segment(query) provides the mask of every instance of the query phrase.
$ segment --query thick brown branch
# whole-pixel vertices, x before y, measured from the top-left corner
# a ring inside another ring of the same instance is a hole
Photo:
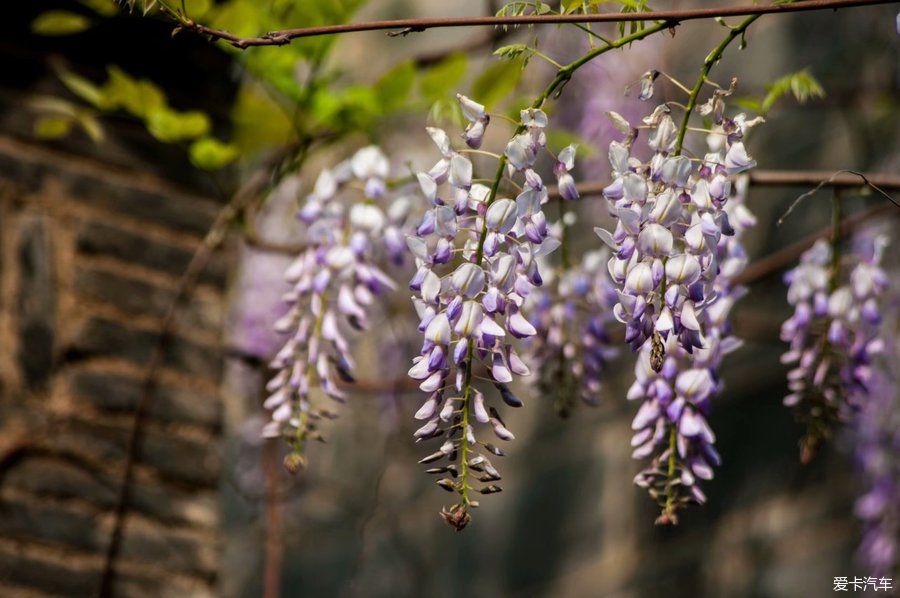
[[[405,35],[434,28],[487,26],[505,26],[546,24],[653,21],[662,21],[674,26],[685,21],[711,18],[823,10],[895,3],[899,0],[802,0],[791,4],[757,5],[632,13],[568,14],[529,15],[497,17],[485,16],[441,18],[420,18],[374,21],[369,22],[289,29],[270,32],[258,37],[241,37],[227,31],[207,27],[169,9],[163,10],[178,21],[181,29],[192,31],[215,40],[222,40],[241,50],[255,46],[287,45],[294,39],[363,31],[388,30],[391,35]]]
[[[826,171],[792,171],[770,170],[755,170],[750,173],[751,185],[760,186],[790,187],[795,186],[811,187],[818,185],[846,188],[864,187],[870,184],[883,189],[895,190],[900,189],[900,176],[888,174],[864,173],[856,173],[848,171],[843,171],[836,173],[830,173]]]

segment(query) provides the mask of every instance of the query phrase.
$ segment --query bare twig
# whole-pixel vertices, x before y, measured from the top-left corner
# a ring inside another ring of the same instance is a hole
[[[490,16],[439,18],[420,18],[374,21],[369,22],[289,29],[273,31],[257,37],[242,37],[229,32],[205,26],[168,7],[163,7],[163,11],[177,21],[181,29],[205,36],[213,40],[222,40],[239,49],[257,46],[275,46],[289,44],[292,40],[301,38],[363,31],[388,30],[393,35],[406,35],[434,28],[486,26],[504,26],[549,24],[614,22],[661,21],[673,27],[685,21],[702,19],[835,9],[895,3],[899,0],[803,0],[788,4],[757,5],[705,8],[682,10],[621,13],[528,15],[498,17]]]
[[[802,253],[808,249],[820,239],[830,237],[834,228],[830,225],[786,247],[757,260],[752,263],[735,279],[734,283],[744,285],[756,282],[783,270],[796,262]],[[872,220],[900,214],[893,205],[880,205],[853,215],[842,220],[840,226],[840,236],[847,236],[864,224]]]
[[[750,172],[751,185],[783,187],[823,185],[833,187],[859,187],[867,185],[871,185],[876,188],[895,190],[900,189],[900,176],[888,174],[862,173],[851,170],[841,170],[834,173],[827,171],[754,170]]]
[[[873,183],[865,174],[850,170],[842,170],[835,173],[826,180],[822,180],[812,189],[802,194],[795,199],[785,212],[778,220],[776,225],[781,226],[785,220],[803,200],[814,195],[825,186],[829,186],[834,187],[836,192],[841,188],[849,186],[869,187],[878,193],[899,208],[900,204],[891,196],[884,191],[880,186]],[[849,175],[857,176],[856,185],[848,184],[834,185],[833,181],[841,175]]]

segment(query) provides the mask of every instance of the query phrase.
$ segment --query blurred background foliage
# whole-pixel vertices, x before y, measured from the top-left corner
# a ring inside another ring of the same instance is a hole
[[[103,138],[102,115],[119,112],[139,120],[157,141],[184,145],[194,166],[213,171],[242,158],[251,160],[266,150],[294,143],[302,145],[321,139],[333,140],[361,132],[376,141],[394,112],[429,109],[440,118],[459,118],[451,95],[466,74],[468,62],[466,52],[450,52],[419,69],[413,60],[399,61],[370,84],[354,83],[329,57],[339,37],[323,36],[301,39],[285,46],[260,47],[244,52],[220,41],[216,47],[232,57],[240,83],[231,112],[231,130],[226,141],[211,135],[210,117],[201,110],[174,110],[168,103],[165,90],[151,80],[135,77],[110,63],[106,81],[94,82],[62,66],[57,70],[60,79],[75,98],[49,97],[34,106],[43,115],[34,123],[37,136],[47,139],[62,137],[78,127],[99,143]],[[43,36],[64,36],[81,34],[102,19],[160,17],[160,4],[199,22],[243,36],[251,36],[301,23],[308,26],[346,23],[363,4],[365,0],[348,0],[339,2],[230,0],[215,3],[210,0],[186,0],[182,8],[152,1],[145,6],[118,7],[110,0],[83,0],[72,10],[47,10],[32,21],[32,31]],[[483,91],[491,105],[515,87],[520,69],[501,64],[485,73],[476,84],[475,91]]]

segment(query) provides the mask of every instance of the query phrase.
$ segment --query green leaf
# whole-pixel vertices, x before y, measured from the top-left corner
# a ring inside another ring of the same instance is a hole
[[[103,17],[111,17],[118,13],[118,6],[115,0],[79,0],[81,4],[86,6]]]
[[[218,170],[231,163],[238,157],[239,153],[237,147],[232,144],[222,142],[212,137],[206,137],[196,141],[191,144],[189,151],[190,160],[195,166],[204,170]]]
[[[354,85],[346,88],[339,96],[341,103],[342,123],[334,123],[349,128],[368,128],[374,118],[380,114],[380,105],[375,90],[368,86]]]
[[[108,105],[108,101],[100,87],[87,79],[70,71],[63,71],[58,72],[58,76],[66,88],[81,99],[98,109],[104,109]]]
[[[330,89],[318,89],[312,97],[310,109],[314,121],[320,124],[327,124],[335,121],[342,108],[342,103]]]
[[[526,53],[533,53],[533,50],[528,45],[519,43],[521,44],[512,44],[500,47],[495,50],[493,54],[502,58],[509,59],[517,58]]]
[[[498,56],[506,60],[517,61],[521,69],[526,68],[531,58],[535,55],[536,49],[524,44],[510,44],[512,45],[503,46],[494,51],[494,55]]]
[[[505,98],[509,94],[515,90],[521,78],[523,70],[519,61],[499,61],[486,68],[473,83],[472,90],[472,98],[480,103],[484,104],[486,108],[490,109]]]
[[[53,10],[42,13],[34,19],[31,25],[31,31],[36,34],[47,36],[62,36],[75,34],[83,31],[87,29],[91,26],[91,21],[86,17],[82,15],[67,11],[59,10]]]
[[[291,46],[272,46],[256,48],[252,53],[241,56],[250,72],[257,78],[266,82],[272,87],[290,100],[295,101],[299,100],[304,92],[298,81],[298,60],[302,60],[296,50]]]
[[[137,80],[116,66],[108,66],[109,78],[103,89],[109,102],[108,109],[121,108],[140,118],[145,119],[154,111],[165,108],[167,104],[165,95],[159,87],[149,80]]]
[[[211,9],[213,5],[212,0],[185,0],[185,6],[187,14],[192,19],[196,19],[204,17]]]
[[[466,54],[462,52],[457,52],[448,56],[421,76],[420,81],[420,91],[426,100],[432,103],[447,96],[449,92],[457,86],[466,73],[468,60]]]
[[[387,112],[394,110],[402,106],[408,97],[413,85],[416,73],[415,65],[412,61],[408,60],[401,63],[383,75],[374,85],[374,90],[382,111]]]
[[[517,0],[510,2],[503,6],[497,11],[496,16],[519,16],[524,14],[530,3]]]
[[[253,82],[241,87],[231,113],[231,119],[233,127],[233,139],[243,152],[247,153],[268,147],[283,145],[288,142],[294,132],[294,128],[287,115],[263,89],[259,83]]]
[[[745,110],[757,113],[761,113],[762,104],[759,99],[750,97],[738,97],[732,99],[730,102],[742,109]]]
[[[240,36],[258,35],[263,29],[262,25],[263,13],[257,0],[230,0],[215,8],[210,18],[210,26],[226,30]]]
[[[447,99],[439,99],[433,103],[428,112],[427,121],[428,122],[437,126],[444,126],[463,127],[465,120],[458,101]]]
[[[158,140],[169,143],[199,138],[207,134],[210,128],[210,119],[205,113],[197,111],[181,112],[174,111],[167,107],[163,107],[154,110],[147,115],[146,124],[148,131]]]
[[[806,68],[796,72],[788,74],[778,79],[767,87],[767,95],[762,99],[760,109],[761,113],[766,114],[778,100],[790,93],[798,103],[803,104],[811,99],[825,97],[825,92],[821,85]]]
[[[72,128],[73,122],[72,118],[61,116],[44,116],[37,119],[34,125],[34,134],[41,139],[55,139],[63,137],[69,134]]]
[[[547,132],[548,147],[552,148],[554,152],[558,153],[562,148],[573,144],[577,146],[576,153],[576,157],[579,159],[590,157],[597,154],[597,148],[583,137],[573,132],[562,129],[555,129]]]
[[[317,90],[312,99],[311,106],[312,121],[323,128],[335,132],[343,132],[355,130],[370,130],[383,113],[376,92],[371,86],[354,85],[339,91],[325,88]]]

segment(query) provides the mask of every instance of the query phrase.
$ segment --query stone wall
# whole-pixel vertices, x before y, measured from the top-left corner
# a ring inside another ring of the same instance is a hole
[[[163,318],[176,293],[179,278],[220,206],[214,201],[179,189],[153,175],[0,135],[0,419],[0,595],[91,595],[98,587],[118,496],[134,410],[141,396],[143,373],[156,344]],[[119,559],[116,595],[211,595],[218,558],[217,484],[220,468],[218,438],[222,419],[217,387],[221,368],[220,332],[227,264],[216,256],[177,318],[177,333],[166,346],[156,392],[149,412]]]
[[[114,22],[103,21],[78,36],[40,37],[30,33],[30,23],[41,10],[72,9],[71,0],[51,0],[10,4],[0,22],[0,290],[0,596],[96,596],[115,519],[136,408],[143,394],[144,378],[182,274],[222,205],[208,175],[190,167],[184,147],[156,142],[139,123],[123,115],[102,115],[105,139],[97,144],[79,130],[58,141],[35,141],[33,100],[48,96],[79,101],[62,86],[56,73],[61,66],[101,83],[111,63],[134,75],[151,79],[169,92],[169,101],[176,109],[206,109],[218,130],[224,126],[234,84],[227,75],[230,59],[202,40],[187,37],[169,41],[168,29],[162,22],[123,15]],[[165,348],[144,423],[112,592],[117,596],[214,596],[221,543],[218,491],[222,460],[220,445],[224,418],[219,389],[222,361],[221,328],[229,263],[224,255],[214,256],[188,301],[177,313],[175,331]],[[228,173],[218,173],[218,188],[231,187]]]

